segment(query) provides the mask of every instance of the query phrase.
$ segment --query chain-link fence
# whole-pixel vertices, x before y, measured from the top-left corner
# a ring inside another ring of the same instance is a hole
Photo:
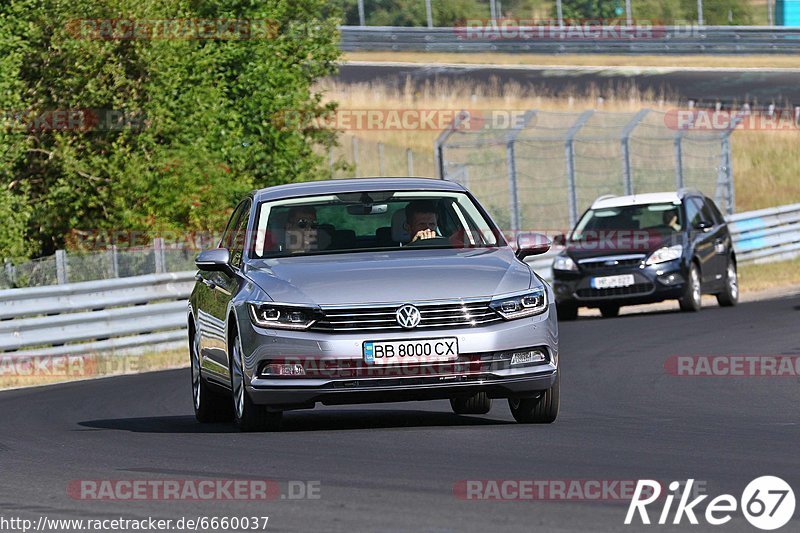
[[[100,280],[169,272],[182,272],[196,269],[194,259],[198,252],[197,249],[181,245],[166,246],[161,239],[155,239],[151,246],[119,249],[110,245],[106,250],[89,252],[69,252],[59,249],[55,255],[17,264],[6,261],[0,276],[0,289],[40,286],[77,282]]]
[[[580,214],[598,197],[605,194],[617,195],[674,190],[686,187],[695,188],[714,198],[724,213],[733,213],[735,208],[729,137],[732,129],[702,131],[684,127],[678,128],[676,118],[666,113],[644,109],[636,113],[612,113],[593,111],[578,113],[560,113],[531,110],[510,129],[460,129],[458,121],[436,141],[435,149],[439,176],[465,185],[487,206],[502,227],[513,230],[538,228],[544,230],[572,227]]]

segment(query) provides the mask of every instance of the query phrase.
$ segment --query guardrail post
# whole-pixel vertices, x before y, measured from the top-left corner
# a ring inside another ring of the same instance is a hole
[[[577,223],[577,196],[574,163],[574,138],[582,127],[594,113],[593,109],[582,113],[569,129],[566,134],[565,143],[565,155],[568,196],[569,225],[571,229]]]
[[[630,135],[635,128],[644,117],[649,113],[650,109],[641,109],[623,129],[621,137],[622,152],[623,158],[623,178],[625,194],[629,195],[633,194],[633,183],[630,158],[629,141]]]
[[[520,215],[518,195],[518,190],[516,166],[515,155],[515,143],[519,134],[536,114],[536,110],[530,110],[525,112],[520,123],[513,126],[507,137],[506,148],[506,157],[509,185],[509,199],[510,221],[512,233],[520,230]]]
[[[413,151],[409,148],[406,149],[407,169],[407,176],[414,176],[414,164]]]
[[[108,272],[109,278],[119,278],[119,265],[118,260],[117,245],[112,245],[108,247],[107,255],[108,253]]]
[[[438,179],[447,179],[446,164],[444,157],[444,146],[451,134],[457,130],[461,123],[465,118],[469,118],[468,112],[461,110],[456,115],[451,125],[440,133],[435,142],[434,149],[434,160]]]
[[[153,238],[153,247],[155,262],[155,273],[159,274],[165,272],[165,259],[163,247],[163,238]]]
[[[66,284],[68,281],[68,272],[67,270],[68,266],[66,254],[65,250],[56,250],[55,254],[56,270],[56,276],[58,284]]]
[[[381,141],[378,144],[379,173],[380,176],[383,177],[385,176],[384,151],[384,145]]]

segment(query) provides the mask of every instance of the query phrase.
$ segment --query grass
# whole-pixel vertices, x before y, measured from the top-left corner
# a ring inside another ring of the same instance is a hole
[[[471,53],[405,52],[348,52],[342,57],[346,61],[365,61],[398,62],[433,64],[438,63],[552,66],[641,67],[674,67],[759,68],[763,69],[776,68],[800,68],[800,55],[784,54],[754,55],[655,55],[560,54],[541,54]]]
[[[10,354],[0,355],[0,390],[21,387],[27,387],[116,375],[133,374],[151,371],[187,367],[189,362],[188,349],[169,349],[156,352],[149,352],[138,355],[117,355],[99,354],[40,357],[29,359],[15,357]]]
[[[637,90],[632,84],[603,89],[592,87],[556,94],[514,83],[510,84],[438,81],[417,89],[408,81],[401,88],[379,84],[345,84],[327,79],[319,88],[325,92],[327,99],[337,101],[341,110],[379,109],[384,110],[418,109],[477,110],[518,110],[537,109],[542,111],[576,113],[589,109],[610,112],[635,112],[643,108],[664,112],[679,107],[677,96],[669,93]],[[800,202],[800,160],[797,156],[797,148],[800,144],[800,130],[780,131],[756,131],[739,129],[733,133],[731,140],[737,211],[741,212],[784,204]],[[415,175],[435,175],[432,158],[434,141],[441,132],[437,130],[392,130],[346,131],[342,137],[342,149],[339,155],[351,160],[353,138],[359,139],[361,150],[374,150],[375,142],[385,143],[386,175],[405,175],[404,148],[411,148],[425,160],[420,163],[415,160]],[[593,156],[597,162],[596,167],[586,171],[619,173],[619,154],[598,152]],[[505,174],[504,151],[495,148],[486,150],[486,172]],[[379,175],[376,153],[367,151],[361,155],[360,175]],[[674,188],[673,171],[654,168],[654,175],[666,176],[659,188]],[[563,161],[554,158],[553,183],[563,183]],[[662,142],[659,149],[668,162],[672,156],[671,142]],[[563,154],[563,147],[553,144],[551,154]],[[536,185],[539,193],[545,192],[549,184],[541,183]],[[582,206],[593,198],[578,198]],[[533,161],[531,165],[543,165],[548,161]],[[475,149],[469,157],[478,157]],[[646,160],[649,152],[640,155]],[[692,155],[686,153],[690,164]]]
[[[739,276],[740,286],[743,292],[753,292],[773,288],[800,285],[800,257],[792,260],[758,264],[746,264],[739,267]]]

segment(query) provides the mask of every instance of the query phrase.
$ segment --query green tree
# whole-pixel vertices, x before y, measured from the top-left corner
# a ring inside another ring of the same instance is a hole
[[[133,118],[133,126],[89,128],[85,131],[29,128],[30,123],[4,128],[0,135],[0,214],[13,213],[14,221],[0,236],[0,256],[53,253],[73,231],[128,229],[150,232],[219,229],[237,199],[248,189],[319,177],[326,172],[318,152],[335,142],[334,132],[304,128],[288,128],[274,118],[291,111],[315,117],[326,109],[312,87],[316,80],[334,72],[338,51],[337,22],[324,0],[217,1],[163,0],[9,0],[0,7],[0,84],[3,109],[28,110],[31,117],[46,116],[54,110],[115,110]],[[270,31],[242,40],[206,39],[89,39],[74,22],[78,19],[120,19],[231,19],[268,20]]]

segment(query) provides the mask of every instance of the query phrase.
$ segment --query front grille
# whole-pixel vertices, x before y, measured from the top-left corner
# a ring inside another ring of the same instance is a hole
[[[590,260],[584,260],[580,262],[581,268],[586,271],[606,270],[611,269],[639,266],[644,258],[644,255],[634,257],[629,257],[618,259],[611,257],[605,257],[593,258]],[[615,264],[606,264],[606,262],[612,262]]]
[[[465,327],[473,327],[501,321],[503,319],[489,307],[489,300],[464,302],[458,301],[416,303],[412,304],[419,309],[421,316],[420,324],[414,329]],[[374,307],[322,307],[325,317],[317,321],[310,329],[338,332],[375,330],[402,330],[396,319],[396,312],[403,304]]]
[[[622,287],[603,289],[585,288],[577,289],[576,294],[582,298],[599,298],[615,296],[623,296],[645,294],[652,292],[654,289],[654,285],[649,282],[644,283],[639,283],[626,287]]]

